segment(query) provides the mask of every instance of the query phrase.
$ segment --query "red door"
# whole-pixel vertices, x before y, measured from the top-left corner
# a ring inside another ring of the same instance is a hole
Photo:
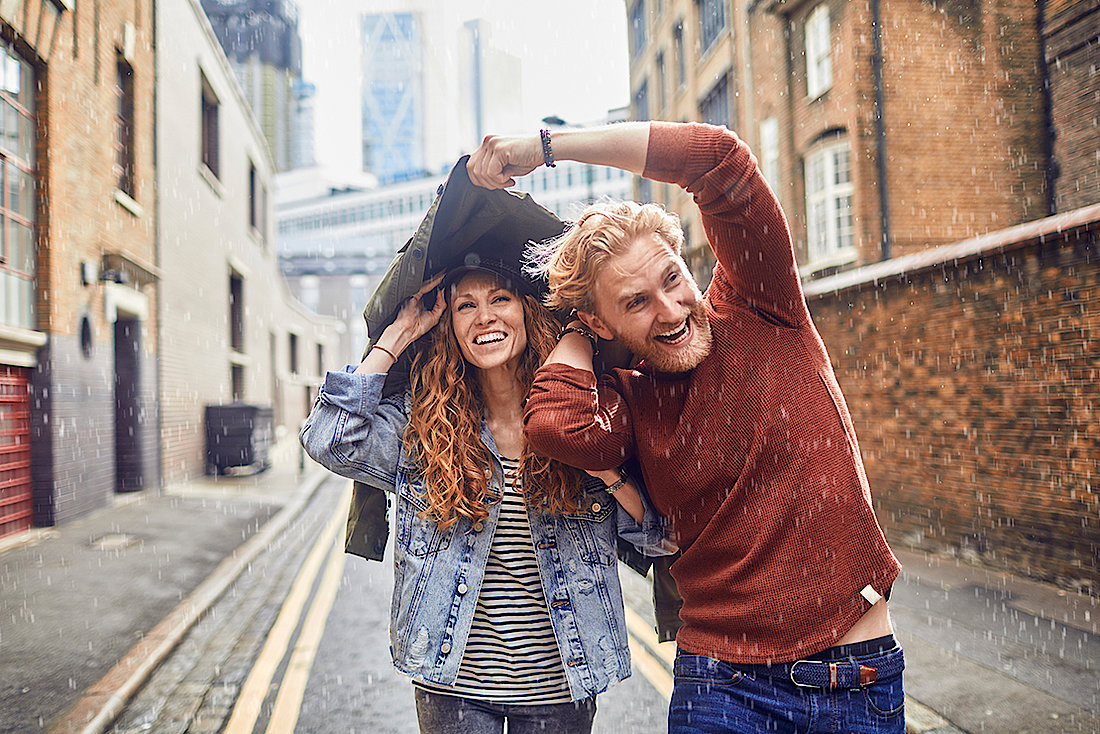
[[[29,529],[32,524],[32,506],[29,397],[29,369],[0,365],[0,537]]]

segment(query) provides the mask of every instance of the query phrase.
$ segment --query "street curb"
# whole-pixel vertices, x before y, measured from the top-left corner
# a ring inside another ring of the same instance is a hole
[[[931,709],[906,695],[905,700],[905,734],[964,734],[962,731]]]
[[[292,500],[227,557],[171,612],[122,657],[120,661],[97,682],[87,689],[83,697],[54,723],[48,734],[101,734],[120,714],[130,700],[200,618],[240,575],[248,565],[304,508],[322,483],[332,474],[318,467],[302,481]]]

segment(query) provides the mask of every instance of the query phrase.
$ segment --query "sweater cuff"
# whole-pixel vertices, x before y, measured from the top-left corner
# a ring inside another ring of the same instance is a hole
[[[544,380],[551,380],[563,383],[571,387],[586,390],[592,390],[596,388],[596,377],[593,372],[560,363],[550,363],[539,368],[536,373],[536,382]]]

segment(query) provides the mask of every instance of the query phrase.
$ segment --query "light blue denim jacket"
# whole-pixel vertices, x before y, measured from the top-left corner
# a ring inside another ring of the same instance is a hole
[[[341,372],[329,372],[299,438],[309,455],[333,472],[396,494],[395,576],[390,625],[391,653],[396,669],[412,678],[445,685],[454,684],[470,629],[499,512],[499,502],[490,506],[487,520],[474,524],[464,517],[445,531],[418,515],[426,509],[425,490],[403,441],[410,406],[408,393],[382,397],[384,374],[353,374],[354,365]],[[594,696],[630,674],[630,661],[616,558],[616,533],[653,555],[667,553],[663,520],[645,499],[646,513],[640,525],[616,503],[599,479],[588,478],[580,511],[568,516],[529,513],[531,532],[548,608],[573,700]],[[483,421],[480,437],[493,456],[495,472],[485,468],[491,490],[499,494],[503,471],[493,437]]]

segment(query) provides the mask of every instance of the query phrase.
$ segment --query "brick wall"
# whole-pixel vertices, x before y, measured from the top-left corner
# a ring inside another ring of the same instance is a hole
[[[896,274],[817,282],[807,289],[811,310],[829,350],[855,422],[879,517],[892,543],[955,552],[988,564],[1096,594],[1100,561],[1100,431],[1095,409],[1100,403],[1100,221],[1100,206],[1093,206],[1084,225],[1048,227],[1045,235],[1007,242],[972,255],[951,257]]]

